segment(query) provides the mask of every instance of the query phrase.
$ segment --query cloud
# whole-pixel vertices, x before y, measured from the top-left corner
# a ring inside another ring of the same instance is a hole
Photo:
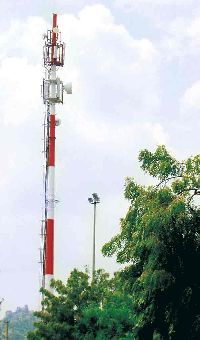
[[[180,10],[185,10],[189,7],[195,6],[196,2],[195,0],[188,1],[186,0],[115,0],[115,5],[125,10],[130,11],[138,10],[142,11],[147,14],[152,14],[153,9],[161,10],[164,8],[168,8],[173,7],[175,11],[176,7]]]
[[[41,81],[41,67],[38,65],[33,65],[28,63],[26,58],[12,57],[8,57],[2,60],[0,71],[0,96],[2,100],[3,104],[2,108],[3,118],[5,125],[14,124],[17,126],[22,124],[26,121],[32,119],[31,116],[33,114],[37,114],[38,110],[42,108],[38,105],[39,85]]]
[[[191,16],[187,17],[180,17],[173,20],[167,25],[165,29],[166,34],[161,44],[163,49],[163,53],[166,52],[168,57],[171,61],[173,58],[178,58],[182,62],[187,61],[187,58],[196,58],[198,54],[199,56],[200,46],[199,30],[198,26],[200,21],[200,17],[196,16]]]
[[[191,130],[192,128],[193,134],[193,138],[195,141],[198,134],[199,127],[198,123],[198,119],[200,111],[200,81],[197,81],[187,88],[184,93],[180,100],[180,116],[182,120],[182,124],[184,125],[186,130]]]
[[[78,93],[79,106],[77,108],[80,115],[85,117],[86,112],[89,119],[102,119],[107,121],[111,120],[113,124],[120,124],[126,121],[134,121],[138,119],[137,112],[144,111],[144,116],[149,114],[149,120],[159,111],[159,80],[158,76],[159,68],[159,54],[157,50],[150,40],[146,39],[137,40],[131,36],[124,26],[116,24],[110,12],[104,6],[96,5],[97,6],[87,7],[79,13],[77,18],[71,16],[65,15],[60,18],[60,22],[65,29],[63,32],[63,37],[65,41],[69,41],[70,51],[70,69],[76,78],[72,79],[74,83],[74,95],[72,100],[77,101],[77,95]],[[69,78],[66,68],[63,73],[63,78]],[[88,20],[88,16],[92,16],[92,21]]]
[[[182,99],[182,104],[189,109],[195,109],[199,110],[200,108],[200,81],[197,81],[190,87],[186,90]]]
[[[173,145],[173,153],[180,159],[187,158],[192,155],[199,154],[199,118],[198,120],[199,115],[200,101],[199,103],[200,87],[200,81],[195,81],[188,87],[184,87],[182,84],[182,89],[180,93],[177,97],[177,111],[176,116],[169,120],[167,131],[170,131],[169,136],[170,140],[170,144]]]

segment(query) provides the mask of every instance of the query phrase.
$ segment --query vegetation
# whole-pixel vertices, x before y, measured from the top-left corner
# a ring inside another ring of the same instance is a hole
[[[14,312],[10,311],[6,312],[6,316],[2,321],[1,319],[0,328],[0,339],[4,339],[5,337],[5,322],[8,321],[9,323],[9,339],[16,340],[21,340],[26,339],[26,334],[34,328],[33,324],[35,320],[36,322],[36,318],[33,314],[28,308],[28,306],[24,306],[23,308],[17,307],[16,311]]]
[[[29,335],[28,339],[137,339],[141,340],[160,339],[179,340],[200,339],[200,277],[197,269],[200,262],[200,210],[198,204],[198,196],[200,192],[200,155],[192,157],[181,163],[174,159],[167,151],[164,146],[159,146],[154,153],[144,150],[140,152],[139,160],[144,171],[155,178],[157,182],[155,186],[143,186],[136,183],[133,178],[127,178],[125,186],[125,198],[129,200],[130,206],[126,215],[121,221],[121,228],[119,234],[113,237],[111,241],[104,245],[102,253],[106,256],[117,256],[117,261],[125,267],[111,279],[103,270],[97,271],[95,279],[90,285],[88,274],[73,270],[65,286],[61,281],[53,281],[52,285],[55,289],[55,295],[44,290],[43,311],[35,313],[40,320],[36,323],[36,329]]]
[[[95,280],[90,284],[88,274],[74,269],[71,274],[65,286],[61,281],[53,281],[52,286],[55,290],[56,294],[54,295],[43,289],[44,298],[43,303],[44,310],[35,313],[40,320],[36,324],[36,330],[28,335],[28,339],[32,340],[45,339],[92,339],[131,339],[132,321],[132,300],[128,295],[124,295],[116,288],[115,279],[110,279],[108,274],[101,270],[96,271]]]
[[[141,339],[152,339],[153,333],[157,331],[163,339],[200,339],[200,311],[199,307],[200,289],[200,276],[196,273],[200,262],[200,210],[195,203],[195,197],[200,194],[200,156],[191,158],[179,164],[166,150],[162,145],[153,153],[145,150],[140,153],[139,158],[143,170],[158,180],[157,185],[146,187],[139,185],[132,179],[128,178],[126,182],[125,196],[131,203],[126,217],[121,220],[121,232],[103,247],[104,254],[109,256],[116,254],[118,263],[129,264],[120,274],[123,283],[129,293],[133,296],[135,315],[135,337]]]

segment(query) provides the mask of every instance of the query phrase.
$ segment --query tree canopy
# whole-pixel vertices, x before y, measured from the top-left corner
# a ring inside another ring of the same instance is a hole
[[[90,284],[90,279],[88,274],[74,269],[71,273],[66,284],[58,280],[52,281],[52,286],[55,291],[55,295],[42,288],[44,296],[43,302],[43,310],[35,313],[40,320],[35,323],[36,327],[35,331],[29,334],[28,339],[32,340],[47,339],[56,339],[60,340],[69,339],[84,339],[88,340],[97,339],[101,340],[106,339],[118,339],[116,338],[131,339],[128,334],[132,334],[132,315],[131,311],[132,301],[128,295],[125,296],[115,288],[115,279],[110,279],[108,274],[101,270],[96,271],[94,280]]]
[[[200,277],[197,272],[200,261],[200,210],[197,203],[197,197],[200,193],[200,155],[192,157],[180,163],[168,153],[164,146],[159,146],[154,153],[144,150],[140,152],[139,159],[143,170],[157,179],[157,184],[153,186],[143,186],[136,183],[133,178],[127,178],[125,188],[125,196],[130,202],[130,206],[126,215],[121,221],[121,229],[119,234],[112,238],[103,248],[104,255],[111,256],[115,254],[119,263],[128,265],[120,274],[124,284],[133,297],[135,313],[135,337],[150,339],[157,331],[163,339],[200,339],[200,311],[199,307],[200,297]]]

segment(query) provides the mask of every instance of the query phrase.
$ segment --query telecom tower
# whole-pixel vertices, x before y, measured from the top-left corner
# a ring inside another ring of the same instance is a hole
[[[60,125],[60,120],[56,118],[56,104],[63,104],[63,97],[64,89],[68,94],[72,94],[72,87],[70,82],[64,86],[62,81],[57,76],[57,70],[64,65],[64,52],[65,48],[64,43],[61,42],[61,34],[58,29],[57,22],[57,14],[53,14],[53,22],[52,29],[47,31],[47,33],[43,37],[45,41],[43,51],[43,55],[45,71],[45,77],[43,80],[42,93],[45,106],[44,131],[44,155],[45,159],[44,164],[44,213],[41,232],[42,244],[40,259],[42,270],[42,286],[51,292],[50,282],[54,275],[54,211],[56,202],[55,197],[54,185],[55,179],[55,135],[56,126]]]

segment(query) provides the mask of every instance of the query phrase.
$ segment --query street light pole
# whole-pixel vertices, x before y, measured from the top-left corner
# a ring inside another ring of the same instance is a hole
[[[93,254],[92,269],[92,280],[94,279],[95,267],[95,249],[96,243],[95,245],[96,241],[96,202],[94,202],[94,214],[93,229]]]
[[[8,340],[8,338],[9,340],[8,335],[9,321],[5,321],[5,339]]]
[[[92,281],[94,280],[95,272],[95,254],[96,238],[96,206],[99,202],[100,204],[100,199],[97,193],[93,193],[91,198],[88,198],[89,203],[93,204],[94,208],[94,212],[93,229],[93,248],[92,265]]]

